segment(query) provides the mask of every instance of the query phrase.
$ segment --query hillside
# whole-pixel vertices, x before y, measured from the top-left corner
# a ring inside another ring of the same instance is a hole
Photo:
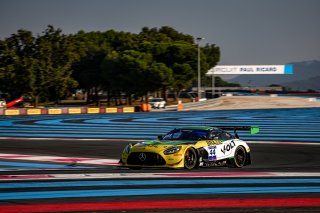
[[[288,88],[291,88],[295,90],[300,90],[305,91],[309,89],[314,89],[312,90],[320,91],[320,74],[319,76],[313,77],[306,80],[296,81],[289,82],[287,83],[283,83],[282,85]]]

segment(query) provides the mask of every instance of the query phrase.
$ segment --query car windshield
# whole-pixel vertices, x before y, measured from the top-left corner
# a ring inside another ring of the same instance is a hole
[[[207,139],[208,137],[208,131],[204,130],[193,130],[179,129],[175,129],[163,137],[163,140],[200,140]]]

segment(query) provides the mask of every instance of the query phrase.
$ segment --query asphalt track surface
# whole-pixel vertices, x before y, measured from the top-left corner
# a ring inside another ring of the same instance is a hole
[[[230,114],[221,111],[215,114],[195,113],[191,114],[153,113],[149,114],[115,115],[108,117],[96,115],[80,116],[45,116],[2,118],[0,122],[0,153],[12,154],[11,158],[0,158],[0,212],[60,212],[65,211],[72,212],[290,212],[320,212],[320,166],[319,111],[312,109],[301,110],[283,111],[245,111],[238,117],[234,111]],[[80,163],[76,160],[72,163],[43,161],[39,160],[28,161],[22,158],[18,160],[14,157],[20,154],[38,156],[63,156],[72,159],[86,158],[103,159],[118,159],[124,146],[132,140],[137,140],[141,128],[148,130],[143,139],[163,132],[175,125],[188,125],[201,122],[208,122],[208,120],[226,124],[244,122],[262,127],[262,141],[242,133],[244,138],[250,141],[253,164],[241,169],[232,169],[224,167],[204,168],[190,171],[159,169],[144,169],[137,171],[117,167],[116,165],[105,165]],[[114,133],[124,132],[123,138],[89,137],[104,130],[109,132],[112,125]],[[70,131],[88,135],[87,139],[79,139]],[[61,137],[63,130],[69,136]],[[273,137],[282,140],[265,140]],[[292,138],[288,131],[297,136]],[[22,132],[31,134],[23,137]],[[63,174],[65,179],[56,178]],[[40,132],[43,139],[39,139]],[[158,127],[155,132],[154,126]]]

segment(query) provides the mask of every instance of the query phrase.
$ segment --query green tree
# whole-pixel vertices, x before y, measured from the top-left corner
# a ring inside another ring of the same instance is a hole
[[[202,86],[210,86],[212,83],[212,77],[206,75],[207,70],[217,65],[217,64],[220,60],[220,48],[213,44],[207,44],[203,47],[200,47],[201,55],[201,82]],[[217,87],[221,83],[225,85],[228,83],[224,81],[220,78],[221,77],[215,76],[215,77],[215,84]],[[197,86],[197,82],[194,82],[193,86]]]
[[[52,99],[57,100],[65,96],[68,89],[76,86],[76,82],[71,77],[71,65],[77,57],[76,50],[72,38],[62,35],[60,29],[55,30],[53,26],[48,26],[45,32],[35,38],[30,31],[22,30],[18,30],[17,34],[14,34],[0,43],[0,60],[1,80],[2,86],[1,90],[10,94],[12,98],[23,95],[31,96],[33,99],[36,106],[40,100],[43,101],[47,99]]]
[[[165,43],[161,43],[155,48],[158,52],[155,56],[156,60],[163,63],[173,71],[173,81],[171,81],[171,86],[174,90],[177,98],[183,89],[187,89],[191,86],[193,81],[197,78],[197,47],[193,44],[177,41],[179,42]]]
[[[89,99],[97,100],[97,94],[101,91],[107,91],[109,98],[113,97],[119,100],[122,94],[126,94],[130,103],[132,95],[143,96],[150,92],[161,91],[166,98],[165,92],[169,89],[174,89],[177,95],[184,89],[188,89],[197,78],[197,57],[198,47],[192,36],[181,33],[170,27],[166,26],[159,28],[143,28],[139,34],[110,30],[105,32],[88,32],[80,31],[74,35],[64,35],[61,30],[49,25],[45,31],[40,35],[33,37],[31,32],[24,30],[20,30],[15,34],[0,42],[0,90],[11,94],[11,96],[29,95],[34,98],[36,105],[39,101],[54,100],[59,101],[69,90],[74,89],[78,82],[78,89],[84,89],[89,95]],[[201,72],[203,77],[208,69],[217,64],[220,58],[220,49],[214,45],[209,44],[200,48],[201,54]]]
[[[163,42],[182,41],[188,43],[193,44],[193,37],[189,35],[184,34],[179,32],[173,28],[168,26],[164,26],[160,28],[151,28],[151,29],[147,27],[142,28],[141,32],[139,34],[139,38],[145,41],[154,42]]]
[[[178,96],[181,92],[181,91],[190,87],[192,82],[196,83],[197,78],[198,48],[197,44],[195,44],[192,36],[177,32],[175,29],[165,26],[159,29],[155,28],[143,28],[140,34],[141,46],[140,44],[141,51],[146,51],[152,53],[155,60],[164,64],[173,71],[173,81],[171,82],[171,86],[175,91]],[[200,48],[201,73],[202,79],[205,79],[206,72],[210,67],[215,66],[220,59],[220,49],[214,45],[207,44],[206,46]]]
[[[63,35],[61,29],[56,29],[52,26],[49,25],[42,35],[38,36],[35,42],[36,48],[35,53],[35,57],[37,61],[36,69],[31,79],[32,85],[32,96],[34,97],[36,105],[40,97],[41,99],[47,98],[50,100],[54,100],[58,103],[62,97],[63,99],[69,90],[76,87],[77,83],[71,76],[72,72],[71,67],[74,62],[79,58],[79,54],[75,51],[77,50],[72,37]]]
[[[206,69],[211,68],[217,65],[217,64],[220,60],[220,48],[218,47],[214,44],[207,44],[203,47],[201,47],[201,51],[202,51],[205,57],[205,59],[204,59],[208,66]]]
[[[182,90],[188,88],[189,88],[192,86],[192,82],[195,78],[195,74],[194,70],[188,63],[180,64],[177,63],[173,65],[173,76],[174,80],[173,87],[176,95],[174,96],[177,98],[179,97]]]
[[[154,61],[152,56],[150,53],[146,53],[133,50],[127,50],[122,52],[118,52],[114,51],[106,56],[105,60],[102,65],[104,72],[104,79],[108,81],[114,93],[119,95],[122,92],[126,94],[128,98],[130,104],[132,95],[143,96],[147,97],[148,92],[153,92],[165,88],[169,86],[172,80],[172,70],[168,68],[165,64]]]
[[[112,51],[119,52],[126,50],[133,50],[137,48],[138,43],[136,40],[136,35],[130,33],[122,32],[117,32],[113,30],[111,30],[104,32],[93,32],[85,33],[82,31],[78,32],[75,36],[78,46],[81,46],[81,56],[80,60],[75,63],[73,67],[75,72],[74,72],[73,76],[79,83],[79,88],[85,90],[88,95],[88,101],[92,100],[98,103],[98,92],[107,91],[108,97],[108,101],[114,96],[119,96],[121,90],[115,82],[109,78],[106,78],[106,73],[102,73],[104,72],[101,67],[104,60],[108,54],[112,56]],[[112,73],[111,77],[116,79],[118,78],[117,73],[113,73],[110,71]]]
[[[150,80],[150,87],[151,87],[150,91],[153,92],[160,90],[161,90],[162,96],[166,101],[167,97],[167,93],[166,95],[167,90],[171,88],[173,84],[174,81],[173,70],[165,65],[164,63],[153,62],[150,68],[150,71],[152,76]]]
[[[80,52],[80,59],[72,65],[73,72],[72,76],[79,84],[78,88],[83,90],[87,95],[87,101],[88,103],[92,101],[99,103],[99,98],[98,93],[104,90],[108,90],[109,84],[103,81],[102,76],[101,64],[107,53],[112,50],[111,44],[107,38],[106,40],[106,33],[96,32],[91,32],[87,33],[80,31],[73,37],[76,41],[76,45]],[[114,31],[109,31],[109,34],[114,34]]]
[[[32,32],[20,29],[16,34],[12,34],[11,37],[7,38],[0,42],[0,60],[1,80],[0,78],[1,86],[1,91],[8,93],[12,100],[13,99],[23,95],[27,95],[31,90],[32,85],[30,79],[34,73],[34,69],[36,62],[34,58],[34,38],[31,33]]]

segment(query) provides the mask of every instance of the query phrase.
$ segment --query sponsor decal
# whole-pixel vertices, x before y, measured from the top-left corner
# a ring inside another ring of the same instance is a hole
[[[231,150],[236,146],[234,141],[232,139],[232,141],[226,144],[222,147],[221,152],[223,152],[225,154]]]
[[[60,108],[51,108],[53,109],[48,109],[48,114],[62,114],[62,109]]]
[[[41,113],[41,109],[27,109],[27,114],[30,115],[40,115]]]
[[[107,113],[117,113],[118,111],[118,109],[116,108],[106,108],[105,111]]]
[[[87,111],[87,113],[99,113],[100,112],[100,108],[88,108]]]
[[[20,110],[18,109],[9,109],[8,111],[8,109],[4,111],[4,114],[7,115],[20,115]]]
[[[134,107],[124,107],[123,110],[124,113],[129,113],[134,112]]]
[[[80,114],[81,112],[81,108],[68,108],[68,113],[71,114]]]
[[[207,71],[207,75],[218,74],[293,74],[293,66],[292,64],[288,64],[286,65],[222,65],[216,66]]]
[[[218,140],[208,140],[210,141],[206,141],[207,145],[209,146],[221,144],[222,141]]]

